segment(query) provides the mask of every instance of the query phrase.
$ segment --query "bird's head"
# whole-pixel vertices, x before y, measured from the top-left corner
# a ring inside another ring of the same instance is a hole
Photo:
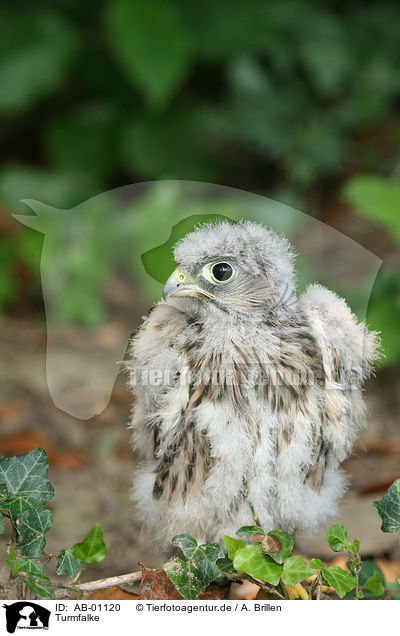
[[[172,298],[194,298],[202,302],[203,307],[232,314],[264,317],[269,314],[271,318],[287,313],[296,302],[295,282],[293,267],[294,256],[289,242],[284,238],[256,223],[247,221],[232,223],[225,221],[216,224],[206,224],[188,234],[174,246],[174,258],[178,266],[166,282],[164,287],[163,296],[165,300]]]

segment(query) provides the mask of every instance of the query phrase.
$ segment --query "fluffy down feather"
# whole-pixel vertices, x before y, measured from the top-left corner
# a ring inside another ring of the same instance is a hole
[[[314,529],[335,511],[337,501],[345,489],[345,476],[338,465],[350,454],[353,442],[365,424],[365,409],[362,397],[362,385],[378,355],[379,337],[357,321],[344,300],[320,285],[312,285],[298,298],[295,293],[294,256],[288,240],[257,224],[246,222],[206,225],[187,235],[175,247],[175,260],[188,276],[214,293],[215,298],[197,297],[166,298],[155,305],[132,340],[129,363],[130,385],[135,396],[131,422],[133,447],[144,459],[135,474],[132,495],[145,532],[167,548],[175,534],[187,532],[201,541],[220,541],[221,535],[233,533],[241,526],[259,521],[266,531],[277,527],[291,532],[297,528]],[[204,281],[204,264],[221,260],[235,264],[236,278],[224,286]]]

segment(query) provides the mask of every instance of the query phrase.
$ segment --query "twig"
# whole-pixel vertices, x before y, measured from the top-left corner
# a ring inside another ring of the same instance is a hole
[[[131,584],[140,581],[142,577],[142,572],[140,571],[131,573],[97,580],[79,584],[72,586],[63,586],[63,588],[55,592],[56,598],[62,598],[63,594],[63,590],[67,589],[73,591],[90,592],[98,590],[105,589],[112,587]]]
[[[312,600],[315,591],[318,583],[319,583],[319,578],[317,574],[315,574],[314,578],[313,578],[309,592],[309,600]]]
[[[249,575],[246,575],[246,579],[255,584],[272,595],[281,600],[285,600],[285,598],[277,589],[273,587],[269,587],[265,582]]]
[[[322,575],[320,571],[318,574],[318,584],[317,589],[316,600],[320,600],[321,595],[322,579]]]

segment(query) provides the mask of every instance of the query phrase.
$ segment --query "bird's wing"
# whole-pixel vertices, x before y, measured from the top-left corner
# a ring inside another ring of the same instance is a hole
[[[357,319],[343,299],[319,284],[311,284],[298,301],[321,352],[325,382],[322,390],[320,407],[321,413],[320,425],[315,427],[313,438],[313,460],[305,476],[305,480],[314,490],[318,490],[322,482],[328,456],[332,454],[335,463],[343,461],[349,454],[354,441],[365,424],[365,408],[361,393],[363,381],[371,374],[374,362],[380,356],[378,351],[380,342],[378,334],[367,329],[365,322],[358,323]]]
[[[364,322],[358,323],[356,316],[352,313],[345,301],[333,292],[318,284],[311,284],[300,298],[300,303],[322,352],[325,373],[329,382],[360,388],[364,380],[371,374],[373,364],[379,356],[378,350],[380,342],[377,332],[368,331]]]

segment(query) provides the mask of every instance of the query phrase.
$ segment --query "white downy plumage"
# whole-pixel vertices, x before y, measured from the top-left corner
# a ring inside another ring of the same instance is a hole
[[[297,298],[293,252],[287,240],[255,223],[244,221],[234,224],[226,222],[201,226],[178,242],[173,253],[179,269],[166,286],[166,298],[155,305],[132,340],[128,365],[135,401],[132,414],[133,446],[143,458],[134,478],[132,495],[144,528],[155,541],[167,547],[175,534],[190,533],[200,542],[221,540],[222,534],[234,534],[239,527],[260,522],[265,531],[278,527],[291,532],[297,528],[314,529],[335,511],[338,498],[344,493],[346,479],[338,465],[349,455],[353,443],[366,422],[361,387],[378,355],[379,337],[357,321],[344,300],[320,285],[311,285]],[[212,267],[222,262],[224,270]]]

